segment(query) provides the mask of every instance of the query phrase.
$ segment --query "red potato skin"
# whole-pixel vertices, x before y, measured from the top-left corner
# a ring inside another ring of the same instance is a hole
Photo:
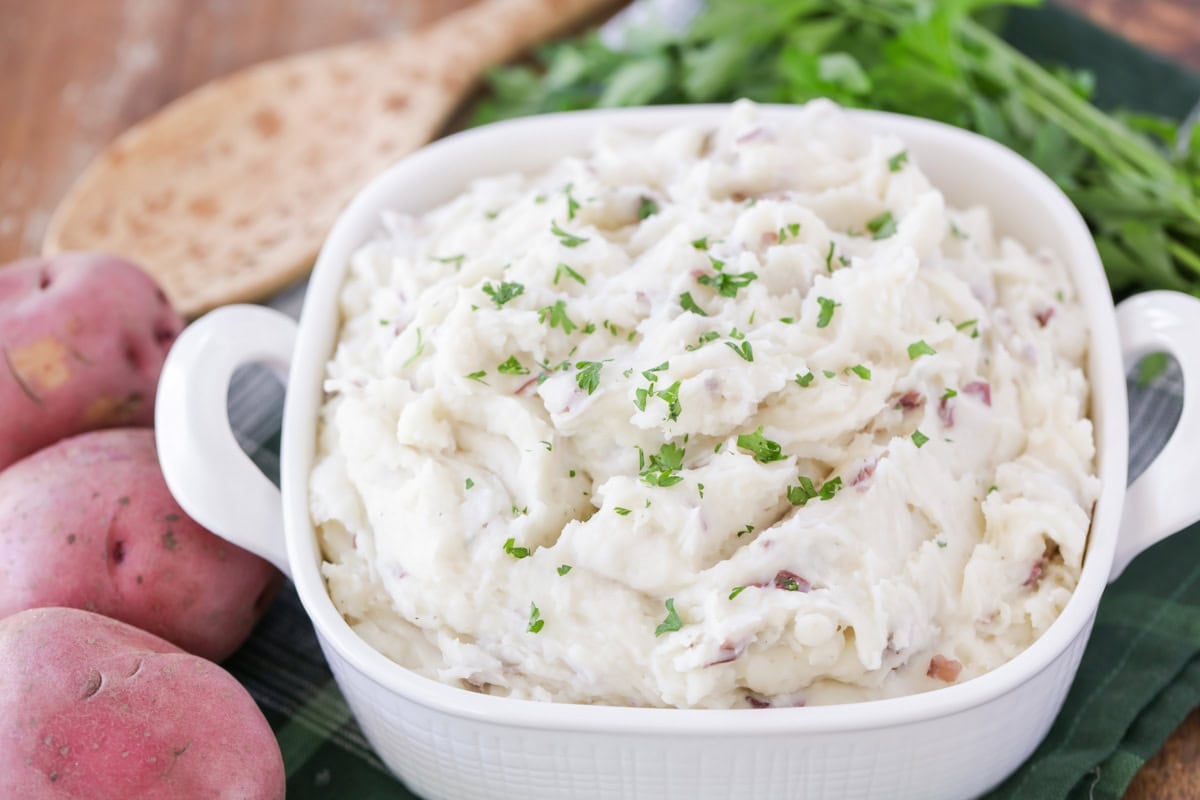
[[[115,429],[82,434],[44,449],[0,472],[0,618],[31,607],[64,606],[97,612],[150,632],[200,656],[220,662],[245,640],[279,588],[281,576],[268,562],[217,537],[189,518],[172,498],[158,464],[153,432],[147,429]]]
[[[90,612],[60,607],[25,611],[0,621],[0,797],[29,800],[283,800],[285,793],[285,773],[278,744],[264,716],[244,688],[222,668],[141,630]]]
[[[153,424],[155,390],[163,360],[184,323],[152,279],[132,263],[112,256],[89,253],[64,253],[53,257],[22,260],[0,268],[0,469],[58,440],[85,431],[118,426],[148,426]]]

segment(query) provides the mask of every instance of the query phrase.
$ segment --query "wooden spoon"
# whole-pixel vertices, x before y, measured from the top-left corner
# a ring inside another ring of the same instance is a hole
[[[87,167],[55,211],[42,249],[49,254],[64,250],[102,250],[129,257],[155,276],[179,312],[192,317],[221,304],[261,299],[306,274],[333,219],[361,185],[380,170],[433,138],[488,68],[514,58],[534,44],[615,3],[611,0],[483,0],[422,29],[390,39],[340,46],[253,66],[194,90],[121,135]]]

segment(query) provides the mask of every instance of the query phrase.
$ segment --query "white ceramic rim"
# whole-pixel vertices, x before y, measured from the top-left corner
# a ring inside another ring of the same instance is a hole
[[[1048,667],[1091,622],[1109,577],[1121,520],[1127,478],[1128,428],[1124,372],[1112,299],[1092,237],[1078,211],[1050,179],[1023,158],[992,140],[940,123],[886,112],[847,111],[872,129],[892,133],[905,140],[932,139],[935,145],[999,163],[1010,174],[1014,190],[1042,205],[1063,227],[1070,251],[1058,254],[1070,268],[1090,326],[1089,374],[1101,491],[1095,510],[1081,580],[1061,615],[1034,644],[1003,666],[972,680],[921,694],[852,704],[789,709],[731,710],[640,708],[549,703],[477,694],[420,676],[388,659],[355,634],[332,604],[319,570],[320,553],[307,505],[308,478],[314,455],[316,422],[323,374],[333,340],[324,340],[322,326],[333,315],[348,253],[361,243],[352,238],[364,214],[375,218],[411,166],[461,147],[486,147],[489,140],[513,134],[543,137],[551,127],[564,126],[582,131],[608,125],[656,130],[672,125],[711,124],[729,109],[725,104],[571,112],[508,121],[446,137],[405,158],[370,182],[342,213],[322,248],[307,292],[285,402],[281,459],[283,515],[287,553],[299,597],[322,639],[376,685],[426,707],[458,717],[518,727],[596,733],[637,733],[682,736],[757,736],[773,733],[811,733],[883,728],[955,714],[1010,693]],[[762,106],[766,116],[796,113],[797,107]]]

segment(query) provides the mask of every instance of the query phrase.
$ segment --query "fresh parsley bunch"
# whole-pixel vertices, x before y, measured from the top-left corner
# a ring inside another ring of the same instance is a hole
[[[539,52],[536,64],[502,68],[491,73],[491,97],[478,110],[476,122],[550,111],[645,104],[728,101],[744,96],[761,102],[798,103],[825,96],[847,106],[881,109],[935,119],[984,134],[1011,147],[1041,168],[1064,189],[1089,221],[1114,291],[1162,287],[1200,294],[1200,125],[1187,135],[1169,121],[1139,115],[1109,115],[1092,106],[1089,75],[1045,69],[1011,47],[980,21],[980,15],[1014,3],[1000,0],[712,0],[684,33],[641,30],[621,52],[608,49],[594,34],[550,45]]]

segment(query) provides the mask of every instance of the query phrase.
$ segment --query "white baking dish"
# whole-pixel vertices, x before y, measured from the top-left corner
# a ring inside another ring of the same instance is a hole
[[[1200,451],[1200,301],[1176,293],[1147,293],[1114,307],[1095,247],[1080,215],[1048,178],[1012,152],[979,136],[928,121],[875,112],[850,112],[862,125],[898,134],[953,205],[988,205],[1001,232],[1056,251],[1073,272],[1090,325],[1090,371],[1101,489],[1080,584],[1061,617],[1038,642],[1005,666],[974,680],[920,695],[844,706],[753,710],[642,709],[541,703],[479,695],[420,677],[381,656],[353,633],[329,600],[319,569],[321,557],[306,505],[324,367],[339,331],[336,297],[352,252],[376,233],[383,209],[418,212],[448,200],[478,175],[538,169],[577,149],[602,125],[656,130],[687,123],[717,123],[726,106],[694,106],[572,113],[513,121],[462,133],[429,146],[383,173],[362,191],[337,221],[318,259],[299,325],[268,309],[244,305],[215,311],[186,330],[169,355],[159,387],[156,423],[160,458],[170,488],[189,515],[231,541],[268,558],[292,577],[342,691],[379,756],[415,791],[428,798],[706,800],[720,798],[958,798],[978,795],[1001,780],[1035,749],[1057,713],[1077,668],[1104,587],[1139,551],[1200,517],[1200,494],[1192,486]],[[1124,366],[1149,350],[1170,350],[1184,367],[1184,413],[1170,442],[1149,469],[1126,490],[1128,438]],[[282,496],[236,446],[225,405],[233,369],[254,361],[290,371],[282,438]],[[787,107],[767,107],[769,116],[795,113]]]

